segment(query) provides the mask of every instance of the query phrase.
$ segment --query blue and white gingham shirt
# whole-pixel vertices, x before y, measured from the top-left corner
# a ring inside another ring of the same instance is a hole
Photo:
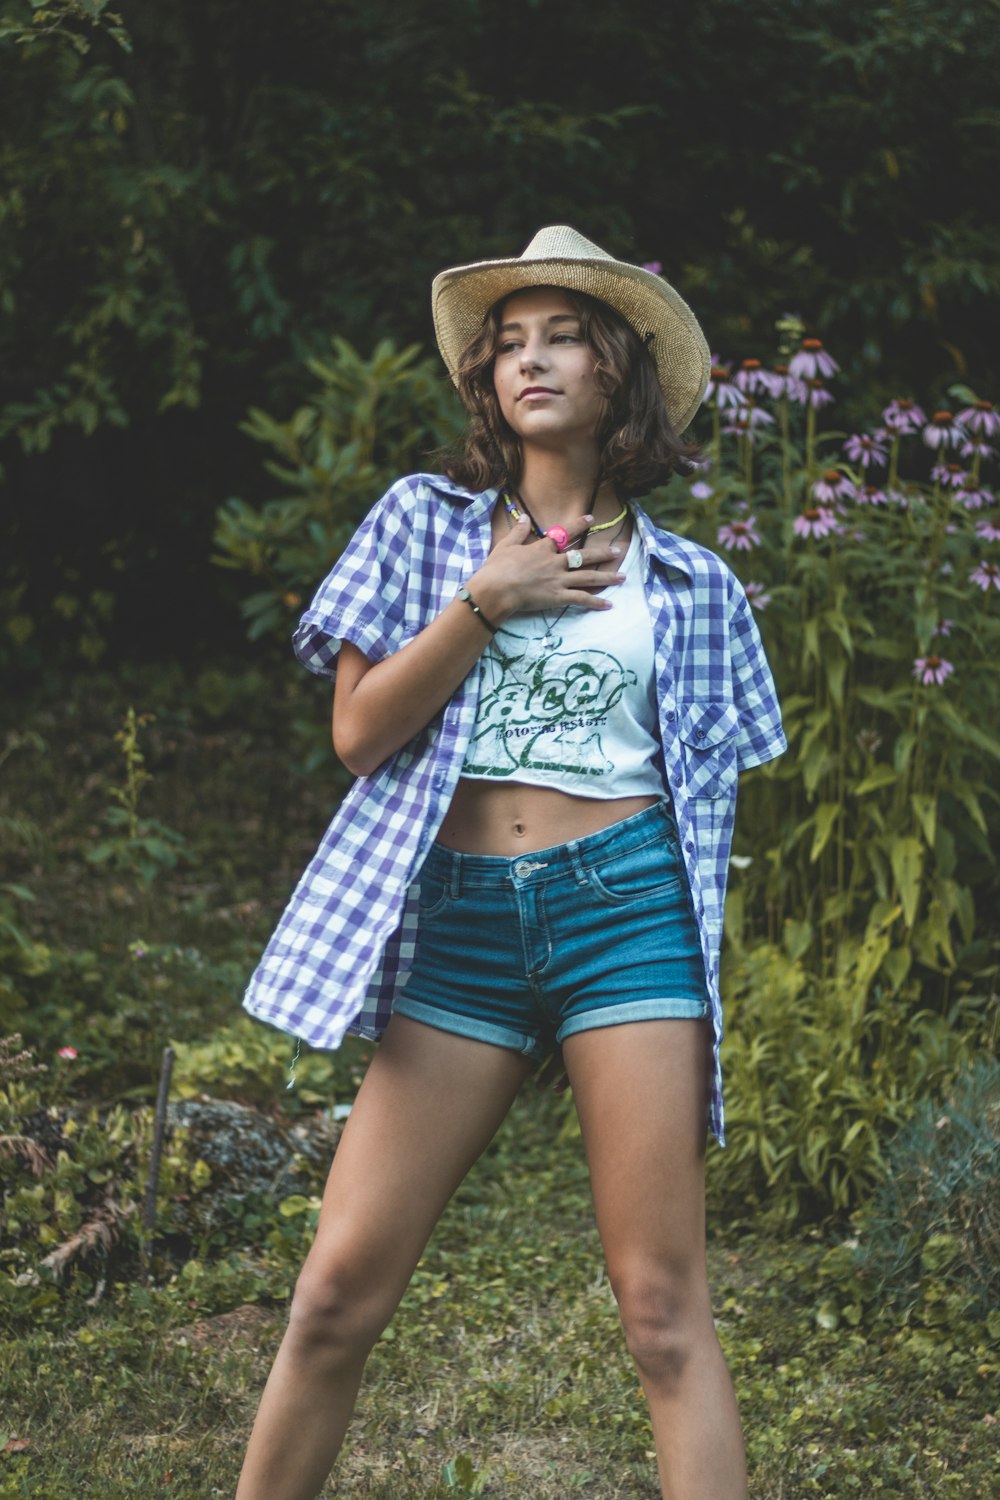
[[[318,1048],[334,1049],[347,1031],[378,1039],[413,960],[417,922],[415,879],[453,797],[476,716],[480,673],[472,670],[449,702],[422,732],[370,774],[355,780],[294,892],[249,984],[243,1004],[249,1012]],[[786,748],[774,685],[744,590],[725,563],[712,552],[655,526],[637,505],[634,510],[644,557],[644,580],[652,621],[665,781],[671,796],[700,935],[714,1034],[714,1073],[710,1112],[711,1131],[724,1143],[719,1047],[723,1028],[718,972],[724,897],[740,771],[770,760]],[[293,636],[294,652],[311,671],[333,678],[340,641],[349,640],[373,663],[397,651],[438,615],[488,556],[496,489],[473,493],[439,475],[419,474],[400,479],[373,508],[318,591]]]

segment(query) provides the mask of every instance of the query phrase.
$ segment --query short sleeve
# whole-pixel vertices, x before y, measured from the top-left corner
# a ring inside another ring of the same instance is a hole
[[[730,618],[730,649],[732,666],[734,699],[740,718],[740,726],[736,741],[739,770],[746,770],[775,758],[787,748],[775,686],[751,607],[738,580],[732,576],[732,606]]]
[[[291,637],[295,655],[309,670],[328,678],[335,677],[340,644],[346,640],[356,646],[370,661],[377,662],[399,649],[406,639],[405,598],[410,571],[412,528],[411,494],[405,481],[399,481],[373,507],[320,587]]]

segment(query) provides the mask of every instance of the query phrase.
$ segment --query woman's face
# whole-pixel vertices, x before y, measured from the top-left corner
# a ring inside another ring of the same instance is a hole
[[[493,375],[496,394],[504,419],[522,442],[565,446],[585,441],[596,442],[597,429],[604,407],[604,400],[594,381],[596,357],[582,337],[579,315],[564,292],[556,288],[539,288],[509,297],[502,307]]]

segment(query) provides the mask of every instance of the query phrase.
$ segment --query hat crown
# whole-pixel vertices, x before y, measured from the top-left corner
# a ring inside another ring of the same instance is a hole
[[[614,259],[609,254],[570,226],[562,225],[545,226],[537,232],[519,257],[523,261],[549,260],[553,259],[580,260],[597,259],[608,261]]]

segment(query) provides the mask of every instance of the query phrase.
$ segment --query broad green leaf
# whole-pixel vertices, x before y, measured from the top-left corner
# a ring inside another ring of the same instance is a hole
[[[921,877],[923,868],[923,847],[919,839],[911,836],[896,836],[889,840],[888,847],[893,876],[903,907],[904,922],[912,928],[919,902]]]
[[[853,790],[853,795],[862,796],[898,781],[898,772],[886,764],[878,764]]]
[[[909,946],[894,948],[885,955],[882,964],[882,970],[888,979],[894,994],[899,991],[910,969],[912,961],[912,950]]]
[[[811,863],[815,863],[820,857],[830,838],[837,816],[841,809],[841,804],[837,802],[824,802],[818,806],[815,816],[815,832],[809,858]]]
[[[922,830],[928,846],[933,849],[935,843],[937,808],[937,800],[934,796],[923,793],[912,793],[911,798],[911,804]]]

